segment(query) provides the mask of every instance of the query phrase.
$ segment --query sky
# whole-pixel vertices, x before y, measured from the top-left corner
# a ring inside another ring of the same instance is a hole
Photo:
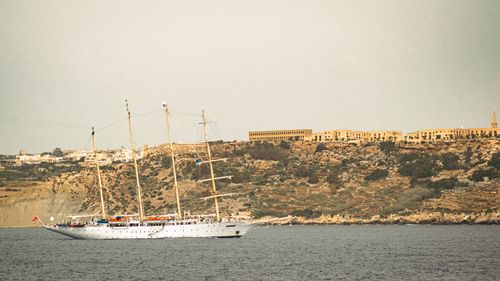
[[[167,139],[165,115],[160,104],[165,101],[172,111],[173,140],[177,142],[197,142],[201,140],[199,122],[202,109],[209,119],[217,122],[208,127],[210,139],[247,140],[249,130],[310,128],[316,131],[339,129],[366,130],[399,130],[406,132],[429,128],[489,127],[493,110],[500,114],[500,1],[465,0],[371,1],[242,0],[196,1],[100,1],[54,1],[0,0],[0,154],[17,154],[21,148],[32,153],[50,151],[57,146],[66,149],[89,149],[91,127],[95,125],[98,147],[107,149],[130,146],[126,117],[125,98],[129,103],[137,145],[166,143]]]

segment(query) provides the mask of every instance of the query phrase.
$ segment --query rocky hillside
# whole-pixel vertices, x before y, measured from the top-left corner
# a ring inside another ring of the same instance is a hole
[[[311,143],[298,142],[266,143],[233,142],[212,144],[214,157],[228,158],[227,162],[214,163],[216,175],[234,175],[232,181],[220,181],[219,188],[220,193],[238,193],[233,196],[220,199],[223,214],[252,214],[255,218],[292,216],[293,222],[308,223],[333,223],[466,222],[500,223],[500,139],[431,144],[395,144],[390,142],[377,144]],[[45,219],[53,215],[59,221],[69,214],[90,214],[99,212],[99,199],[95,169],[76,166],[72,168],[44,167],[50,174],[33,178],[34,173],[41,172],[35,167],[9,167],[0,172],[0,226],[31,226],[31,216],[36,214]],[[171,162],[165,146],[147,150],[147,155],[139,161],[140,178],[143,189],[144,206],[147,214],[173,213],[175,208]],[[202,147],[179,146],[177,165],[182,208],[192,213],[213,212],[211,200],[204,201],[199,198],[210,195],[210,183],[197,183],[198,179],[209,177],[208,167],[195,165],[195,159],[206,159],[206,154]],[[106,206],[109,214],[135,213],[137,209],[134,169],[132,165],[120,163],[102,167]],[[24,172],[24,177],[15,176],[16,169]]]

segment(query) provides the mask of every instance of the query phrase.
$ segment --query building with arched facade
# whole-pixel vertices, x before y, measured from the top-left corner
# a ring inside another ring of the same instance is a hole
[[[442,141],[448,141],[464,139],[494,138],[500,137],[500,130],[498,127],[496,118],[496,114],[497,113],[493,112],[490,128],[459,128],[437,129],[432,129],[418,130],[418,131],[406,134],[403,140],[410,143],[420,143]]]
[[[249,131],[249,141],[289,141],[295,140],[294,141],[298,140],[311,141],[312,139],[312,129],[293,129],[291,130],[280,130],[258,131]]]
[[[314,133],[309,129],[274,130],[262,131],[253,131],[249,132],[249,141],[281,141],[298,140],[320,142],[375,142],[388,141],[399,142],[403,141],[411,143],[420,143],[442,141],[448,141],[464,139],[493,138],[500,137],[500,130],[497,123],[495,111],[493,112],[490,128],[462,128],[440,129],[427,129],[409,133],[405,135],[400,131],[391,130],[383,131],[364,131],[342,130],[330,130]]]

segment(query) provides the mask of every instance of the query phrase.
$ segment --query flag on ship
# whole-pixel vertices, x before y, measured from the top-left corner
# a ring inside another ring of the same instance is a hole
[[[40,219],[36,216],[35,216],[32,218],[32,222],[35,222],[39,220]]]

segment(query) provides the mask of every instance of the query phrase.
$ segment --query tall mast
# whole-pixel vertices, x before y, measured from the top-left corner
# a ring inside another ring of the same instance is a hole
[[[171,154],[171,160],[173,172],[174,180],[174,185],[176,197],[177,210],[177,214],[179,219],[182,219],[181,207],[180,206],[179,192],[176,173],[176,167],[175,162],[174,149],[172,139],[170,121],[170,115],[169,111],[168,106],[167,104],[163,103],[163,107],[165,108],[166,118],[168,130],[168,137],[170,146]]]
[[[212,162],[211,154],[206,127],[207,123],[205,115],[204,110],[202,110],[202,121],[204,132],[204,137],[206,144],[208,156],[208,162],[210,170],[211,179],[213,192],[214,195],[217,195],[217,193],[214,174]],[[217,196],[214,196],[214,201],[216,212],[217,221],[220,221],[220,218],[219,209]]]
[[[105,219],[106,215],[105,211],[103,195],[102,185],[100,169],[98,161],[98,155],[96,141],[95,136],[94,127],[92,127],[93,149],[94,147],[95,162],[97,170],[98,182],[100,194],[101,206],[102,219]]]
[[[136,181],[138,197],[139,207],[139,217],[141,222],[143,221],[144,215],[142,201],[141,186],[140,186],[138,170],[137,164],[136,153],[136,149],[131,123],[131,114],[128,107],[128,102],[126,99],[126,107],[128,115],[128,120],[130,136],[131,143],[132,149],[132,156],[134,164],[136,177]]]

